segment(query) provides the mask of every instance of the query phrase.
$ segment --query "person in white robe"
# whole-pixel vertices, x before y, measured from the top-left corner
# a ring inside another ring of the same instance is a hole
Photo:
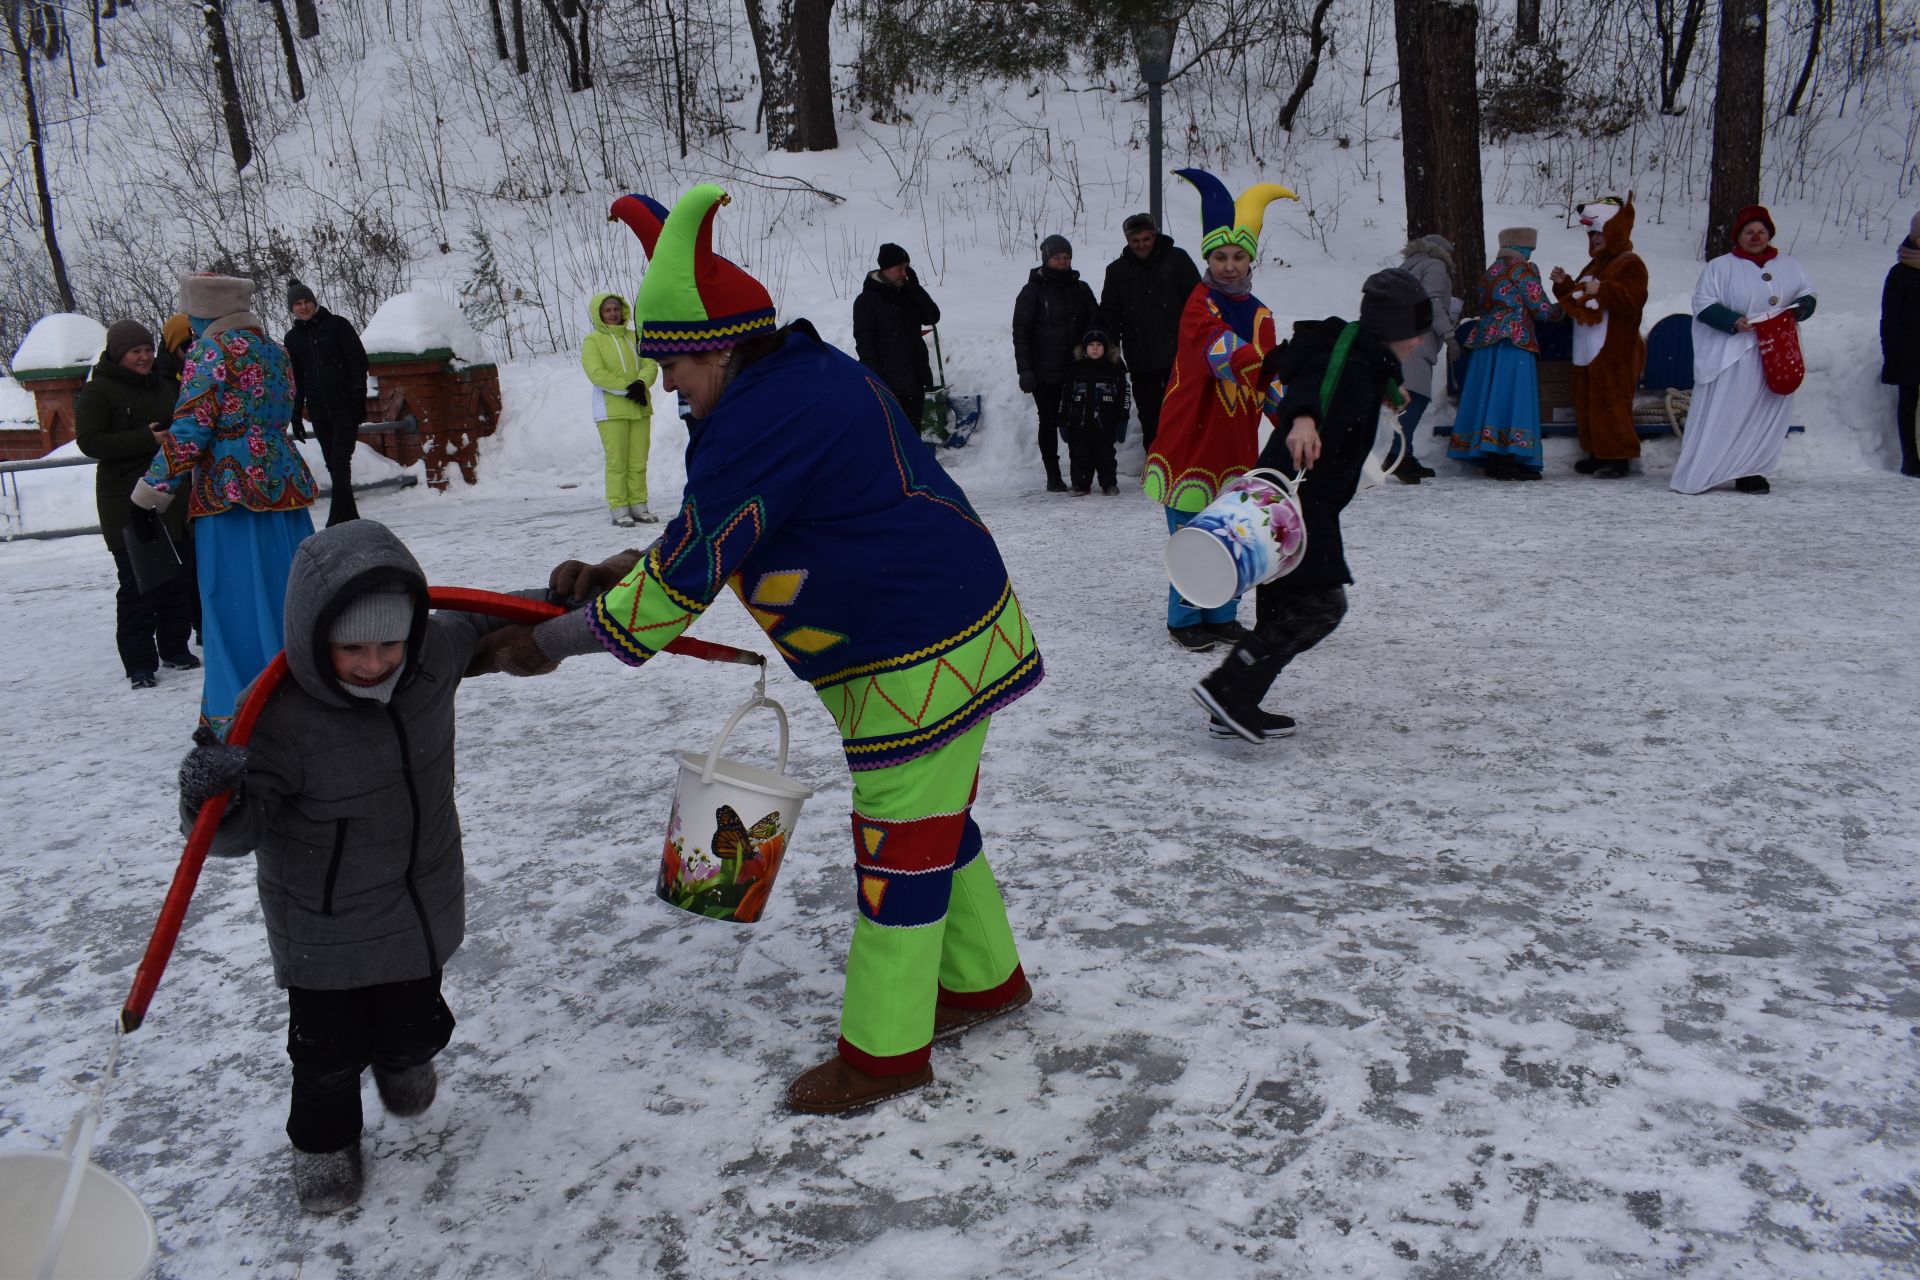
[[[1771,246],[1775,226],[1766,208],[1754,204],[1739,211],[1733,223],[1734,250],[1707,263],[1693,294],[1694,390],[1671,488],[1683,494],[1697,494],[1729,481],[1741,492],[1768,493],[1767,474],[1777,462],[1787,431],[1792,396],[1776,394],[1767,386],[1754,325],[1790,310],[1800,323],[1812,316],[1816,301],[1809,276],[1796,261]]]

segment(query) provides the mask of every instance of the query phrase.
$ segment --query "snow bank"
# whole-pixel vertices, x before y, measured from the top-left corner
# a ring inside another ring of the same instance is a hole
[[[483,339],[474,331],[456,305],[436,295],[422,292],[405,292],[390,299],[379,308],[360,337],[366,350],[375,353],[417,353],[439,348],[450,348],[461,363],[488,363],[493,358]]]
[[[69,313],[56,313],[42,318],[29,331],[13,358],[12,367],[16,370],[40,370],[92,365],[104,350],[106,327],[91,317]]]
[[[10,377],[0,377],[0,427],[37,426],[37,412],[33,396],[22,384]]]

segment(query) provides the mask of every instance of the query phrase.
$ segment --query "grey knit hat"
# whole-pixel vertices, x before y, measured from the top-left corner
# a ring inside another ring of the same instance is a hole
[[[151,331],[136,320],[127,319],[118,321],[108,327],[105,337],[104,355],[108,362],[117,364],[128,351],[140,346],[155,347],[155,341]]]
[[[328,632],[328,641],[333,644],[380,643],[403,641],[410,636],[415,614],[415,606],[411,594],[402,586],[395,584],[375,588],[353,598],[335,618]]]
[[[1072,254],[1072,247],[1070,241],[1065,237],[1056,233],[1048,236],[1042,241],[1040,248],[1040,255],[1043,263],[1054,255],[1061,253]]]
[[[210,273],[198,273],[181,276],[181,308],[191,319],[212,320],[249,310],[255,286],[251,280]]]

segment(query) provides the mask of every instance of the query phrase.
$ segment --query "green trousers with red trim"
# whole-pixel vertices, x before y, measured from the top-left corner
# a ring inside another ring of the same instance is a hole
[[[970,815],[988,722],[984,720],[967,733],[928,755],[888,768],[854,772],[852,819],[858,915],[848,957],[839,1051],[853,1066],[877,1075],[909,1074],[927,1065],[937,1003],[987,1009],[1010,999],[1025,982],[1003,900],[981,849],[982,835]]]

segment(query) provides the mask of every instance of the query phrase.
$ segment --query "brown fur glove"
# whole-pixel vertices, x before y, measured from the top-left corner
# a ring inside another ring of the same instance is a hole
[[[548,588],[554,598],[572,607],[581,605],[615,586],[629,574],[638,562],[643,552],[629,548],[593,566],[577,560],[565,560],[551,572]]]
[[[481,638],[464,673],[465,678],[498,672],[516,676],[531,676],[549,673],[557,669],[559,663],[545,654],[535,641],[532,626],[514,625],[496,630]]]

